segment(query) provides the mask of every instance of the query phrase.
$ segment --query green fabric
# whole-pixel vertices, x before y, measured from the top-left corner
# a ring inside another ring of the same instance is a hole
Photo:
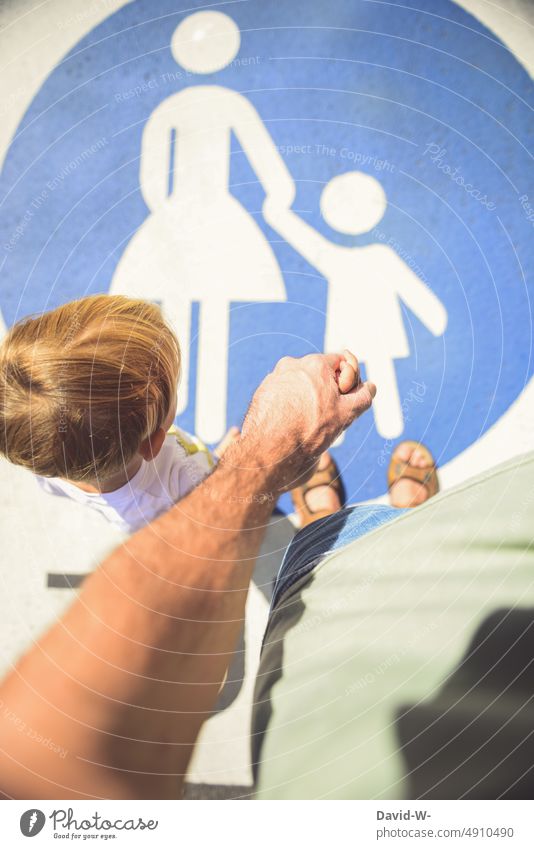
[[[258,765],[258,798],[404,798],[410,793],[396,719],[401,705],[430,703],[442,693],[444,683],[461,661],[477,629],[494,611],[534,606],[534,453],[510,462],[432,500],[326,558],[312,574],[291,588],[270,618],[257,681],[253,722],[253,747]]]

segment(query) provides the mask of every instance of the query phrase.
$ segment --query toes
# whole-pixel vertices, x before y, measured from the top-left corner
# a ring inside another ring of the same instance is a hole
[[[428,465],[428,460],[425,452],[424,452],[419,448],[415,448],[412,454],[410,461],[411,465],[415,467],[422,468]]]
[[[396,449],[396,453],[399,459],[405,462],[409,461],[412,455],[412,448],[409,444],[405,443],[401,443]]]
[[[397,457],[402,461],[408,463],[413,467],[422,468],[426,467],[428,464],[428,458],[426,453],[419,445],[401,444],[396,449]]]

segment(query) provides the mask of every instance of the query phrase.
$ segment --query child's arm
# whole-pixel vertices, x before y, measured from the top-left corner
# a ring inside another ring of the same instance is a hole
[[[167,457],[168,469],[168,476],[165,472],[163,476],[168,482],[169,495],[175,503],[185,497],[189,492],[200,484],[214,469],[216,465],[216,458],[199,438],[188,433],[173,425],[168,432],[168,436],[173,438],[173,450]]]
[[[331,261],[330,257],[336,249],[330,242],[290,209],[282,206],[274,200],[266,198],[263,207],[264,218],[270,226],[274,229],[300,254],[325,277],[330,277]]]

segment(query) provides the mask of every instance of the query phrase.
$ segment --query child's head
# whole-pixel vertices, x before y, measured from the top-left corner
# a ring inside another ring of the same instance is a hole
[[[179,343],[163,318],[159,308],[149,303],[120,296],[97,295],[69,303],[40,316],[24,319],[13,326],[0,346],[0,451],[12,462],[23,466],[40,475],[67,478],[73,481],[103,480],[123,470],[150,437],[168,425],[174,416],[180,361]]]
[[[323,218],[333,229],[346,234],[355,235],[367,232],[377,225],[384,215],[387,205],[386,195],[380,182],[371,176],[359,171],[351,171],[335,176],[326,184],[321,195],[320,205]]]

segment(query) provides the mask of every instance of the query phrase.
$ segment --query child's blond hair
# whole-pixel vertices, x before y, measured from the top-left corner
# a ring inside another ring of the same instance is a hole
[[[68,478],[74,481],[102,480],[124,468],[137,452],[142,441],[161,427],[175,404],[180,365],[180,352],[176,337],[165,322],[159,308],[147,302],[119,296],[97,295],[72,302],[39,316],[26,318],[12,326],[0,348],[0,451],[12,462],[43,476]]]

